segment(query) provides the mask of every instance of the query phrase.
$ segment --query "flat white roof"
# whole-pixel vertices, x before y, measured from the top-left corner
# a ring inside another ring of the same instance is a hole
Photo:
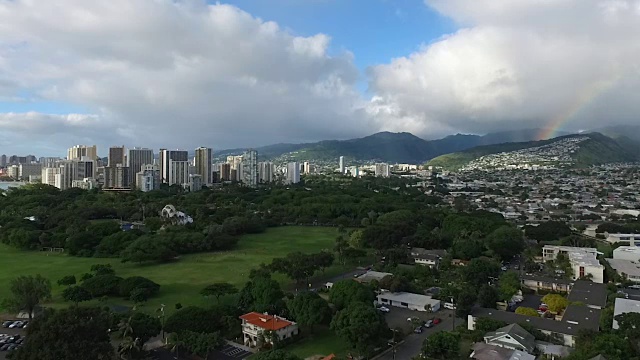
[[[383,292],[376,297],[379,299],[386,299],[390,301],[403,302],[409,304],[421,306],[423,307],[427,305],[434,305],[440,303],[440,300],[433,299],[429,296],[411,293],[405,292],[399,292],[395,293],[391,292]]]
[[[628,260],[618,259],[606,259],[613,269],[619,273],[623,273],[629,276],[640,276],[640,264],[636,262]]]
[[[640,313],[640,301],[628,299],[620,298],[616,298],[614,309],[613,329],[618,329],[619,327],[617,321],[615,320],[615,316],[626,313]]]
[[[618,252],[620,253],[624,252],[625,253],[632,253],[640,255],[640,247],[632,246],[621,246],[613,250],[614,253]]]

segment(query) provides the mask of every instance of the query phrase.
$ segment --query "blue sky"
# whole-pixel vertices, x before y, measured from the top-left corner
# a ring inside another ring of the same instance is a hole
[[[332,38],[332,51],[348,50],[354,54],[356,65],[364,72],[368,66],[390,62],[394,58],[408,55],[419,49],[422,44],[426,44],[456,30],[455,24],[448,18],[443,17],[420,0],[240,0],[222,2],[232,4],[264,20],[277,22],[281,26],[296,35],[310,36],[322,32]]]

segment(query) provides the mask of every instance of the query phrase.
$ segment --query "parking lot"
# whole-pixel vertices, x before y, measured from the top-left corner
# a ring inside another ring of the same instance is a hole
[[[0,360],[6,359],[7,354],[19,347],[20,347],[25,339],[25,331],[24,327],[29,322],[27,321],[8,320],[10,321],[2,321],[2,328],[0,328]]]
[[[398,327],[411,334],[406,337],[403,343],[399,344],[395,349],[395,358],[392,350],[376,358],[376,360],[410,359],[420,354],[423,342],[430,335],[436,332],[443,331],[452,331],[454,322],[453,311],[443,309],[435,313],[420,312],[394,307],[390,307],[390,312],[384,315],[389,326],[392,330]],[[424,321],[437,317],[441,319],[440,323],[430,328],[425,328],[422,333],[413,333],[414,325],[406,319],[416,317]],[[455,321],[456,326],[463,323],[462,319],[456,318]]]

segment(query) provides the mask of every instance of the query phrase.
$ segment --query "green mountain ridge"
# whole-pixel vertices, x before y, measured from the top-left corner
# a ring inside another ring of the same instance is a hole
[[[442,155],[433,159],[426,164],[430,166],[442,167],[448,169],[458,169],[481,157],[489,155],[512,152],[552,144],[564,139],[583,137],[589,138],[579,144],[579,149],[571,155],[575,167],[585,167],[602,164],[624,162],[634,162],[640,160],[640,143],[626,137],[614,139],[595,132],[562,136],[547,140],[522,142],[514,142],[475,147],[463,151]]]
[[[280,157],[300,161],[309,160],[336,161],[340,155],[350,160],[363,161],[380,161],[394,163],[422,163],[444,154],[462,151],[471,148],[482,145],[488,145],[513,141],[525,141],[535,139],[541,131],[540,129],[523,129],[525,130],[507,131],[482,135],[458,134],[435,140],[425,140],[407,132],[396,133],[388,132],[382,132],[361,138],[346,140],[326,140],[314,143],[288,144],[277,144],[257,148],[260,160],[270,160]],[[240,155],[245,149],[230,149],[215,151],[216,157],[223,158],[229,155]]]

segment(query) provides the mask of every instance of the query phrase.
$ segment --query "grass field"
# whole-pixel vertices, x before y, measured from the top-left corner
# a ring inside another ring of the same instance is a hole
[[[317,327],[313,334],[306,333],[303,339],[287,347],[286,350],[291,352],[303,359],[316,355],[322,355],[326,356],[333,353],[340,358],[346,358],[350,349],[347,343],[326,327]]]
[[[53,287],[53,298],[50,306],[60,306],[64,304],[60,294],[63,288],[54,283],[65,275],[74,275],[79,278],[83,273],[88,272],[91,265],[101,263],[110,263],[115,269],[118,276],[125,277],[136,275],[147,277],[161,285],[160,293],[144,305],[143,309],[156,309],[164,303],[168,312],[172,312],[176,303],[180,303],[184,306],[193,305],[205,305],[208,300],[199,296],[199,291],[210,283],[226,281],[242,287],[246,281],[250,270],[262,263],[268,263],[275,257],[283,256],[292,251],[315,252],[325,249],[331,249],[337,233],[337,228],[311,227],[281,227],[268,229],[265,233],[242,236],[236,250],[218,253],[195,254],[182,256],[180,260],[172,263],[148,265],[124,264],[117,259],[78,258],[59,254],[50,254],[39,252],[26,252],[0,245],[0,299],[8,297],[10,280],[20,275],[31,275],[40,274],[50,279]],[[123,299],[111,298],[106,304],[113,305],[132,305]],[[340,271],[340,266],[327,270],[327,276]],[[278,280],[284,285],[289,285],[289,280],[279,276]]]

